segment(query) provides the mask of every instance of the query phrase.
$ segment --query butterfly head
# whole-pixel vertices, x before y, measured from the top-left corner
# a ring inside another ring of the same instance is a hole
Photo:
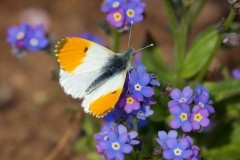
[[[125,53],[126,58],[129,60],[131,60],[134,55],[136,52],[133,48],[129,48]]]

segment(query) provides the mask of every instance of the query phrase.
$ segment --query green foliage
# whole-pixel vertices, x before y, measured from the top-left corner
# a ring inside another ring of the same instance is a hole
[[[209,57],[210,59],[214,53],[215,49],[215,46],[218,40],[218,36],[219,37],[217,29],[215,27],[211,27],[204,32],[199,35],[193,43],[187,53],[187,55],[184,61],[182,69],[181,76],[184,78],[189,78],[193,76],[199,72],[209,61]]]

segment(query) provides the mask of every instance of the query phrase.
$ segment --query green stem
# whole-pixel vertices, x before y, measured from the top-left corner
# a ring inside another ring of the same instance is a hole
[[[208,70],[209,67],[213,59],[217,53],[218,48],[219,49],[223,39],[224,35],[223,33],[230,27],[235,17],[235,12],[232,10],[231,10],[224,24],[223,25],[222,34],[221,32],[216,43],[213,51],[212,54],[208,60],[206,64],[198,75],[195,79],[194,81],[195,83],[198,82],[202,81],[204,76]]]
[[[120,44],[120,34],[118,30],[117,29],[113,29],[112,34],[113,32],[113,50],[116,54],[117,53],[119,52]]]
[[[196,7],[196,11],[192,13],[194,14],[190,17],[193,17],[190,19],[189,26],[190,31],[191,30],[197,18],[201,12],[203,7],[204,7],[204,6],[206,2],[206,0],[199,0],[201,1],[197,4],[199,5],[196,5],[195,9]]]
[[[174,11],[171,5],[169,0],[163,0],[163,3],[167,12],[168,17],[169,16],[171,31],[173,34],[174,35],[175,35],[175,31],[178,25],[177,19],[176,19]]]

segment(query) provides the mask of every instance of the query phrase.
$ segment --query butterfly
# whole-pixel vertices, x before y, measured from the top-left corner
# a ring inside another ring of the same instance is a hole
[[[60,76],[59,80],[60,84],[66,93],[76,99],[82,99],[82,106],[85,112],[93,115],[96,117],[102,117],[114,108],[122,92],[128,70],[131,68],[131,60],[136,51],[130,47],[125,53],[116,53],[98,44],[88,40],[80,38],[65,38],[58,42],[55,52],[60,66]]]

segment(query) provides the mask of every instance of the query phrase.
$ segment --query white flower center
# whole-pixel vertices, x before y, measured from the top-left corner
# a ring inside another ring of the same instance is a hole
[[[175,150],[173,151],[176,156],[180,156],[182,152],[182,150],[178,148],[175,148],[177,149],[173,149]]]
[[[142,85],[136,84],[135,84],[134,88],[135,86],[135,90],[140,91],[142,87],[140,86]]]
[[[112,144],[112,148],[115,150],[119,150],[120,148],[120,144],[117,142],[113,142]]]
[[[38,41],[36,38],[32,38],[30,41],[30,44],[33,46],[37,46],[39,42]]]
[[[121,4],[117,1],[115,1],[112,5],[113,8],[116,8]]]
[[[18,41],[19,40],[23,39],[25,35],[24,32],[19,32],[16,37],[17,37]]]
[[[186,98],[182,98],[179,100],[180,103],[184,103],[188,100]]]

